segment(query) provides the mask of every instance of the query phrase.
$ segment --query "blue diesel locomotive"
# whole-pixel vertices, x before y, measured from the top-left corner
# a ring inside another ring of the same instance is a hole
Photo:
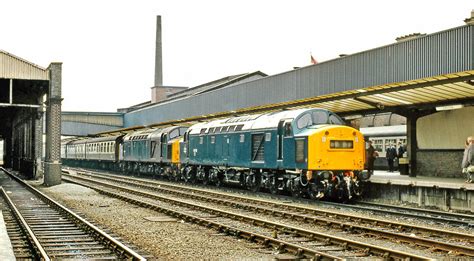
[[[362,183],[367,177],[362,174],[365,161],[365,153],[364,138],[358,130],[344,125],[342,119],[332,112],[322,109],[297,109],[254,115],[235,117],[196,124],[188,128],[176,126],[162,129],[152,129],[130,133],[124,136],[78,140],[63,144],[63,165],[94,167],[132,173],[148,174],[194,183],[214,184],[218,186],[231,183],[256,191],[264,189],[274,193],[288,192],[296,196],[306,196],[317,199],[324,198],[343,201],[362,194]],[[86,150],[83,157],[74,156],[78,146],[89,146],[100,150]],[[109,154],[105,159],[98,158],[98,153]],[[104,142],[110,146],[95,144]]]

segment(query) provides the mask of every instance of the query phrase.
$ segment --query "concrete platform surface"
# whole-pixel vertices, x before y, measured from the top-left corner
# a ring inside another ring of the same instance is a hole
[[[13,250],[6,228],[4,221],[2,212],[0,210],[0,260],[16,260]]]
[[[474,191],[474,183],[465,183],[466,178],[462,175],[458,178],[444,178],[423,176],[411,177],[407,175],[402,175],[398,172],[392,172],[376,170],[370,179],[371,182],[377,184],[387,184],[417,187],[441,188],[452,189],[456,189]]]

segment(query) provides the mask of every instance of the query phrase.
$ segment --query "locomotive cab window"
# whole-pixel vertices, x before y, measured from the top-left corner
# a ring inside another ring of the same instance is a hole
[[[170,140],[176,138],[174,137],[178,137],[179,135],[179,129],[177,129],[173,130],[169,135],[169,138]]]
[[[302,129],[312,125],[313,123],[311,114],[307,113],[300,117],[297,121],[297,127],[300,129]]]
[[[331,124],[344,125],[344,122],[337,116],[333,114],[332,113],[329,117],[329,123]]]

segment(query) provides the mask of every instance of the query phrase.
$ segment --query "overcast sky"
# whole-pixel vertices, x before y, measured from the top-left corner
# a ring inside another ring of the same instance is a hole
[[[370,1],[366,0],[352,1],[334,0],[330,1],[300,0],[278,1],[254,0],[144,1],[99,0],[65,1],[43,1],[0,0],[0,48],[46,68],[50,62],[63,61],[63,111],[111,111],[149,100],[154,78],[156,15],[162,15],[163,63],[163,85],[191,87],[229,75],[259,70],[270,75],[290,70],[296,66],[306,66],[310,64],[310,53],[320,62],[334,59],[340,54],[350,54],[393,43],[396,37],[417,32],[431,33],[463,25],[474,6],[474,0],[429,1],[425,0]]]

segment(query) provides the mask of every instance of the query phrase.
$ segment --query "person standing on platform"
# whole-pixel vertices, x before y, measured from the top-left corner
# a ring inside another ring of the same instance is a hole
[[[398,148],[397,157],[400,158],[398,159],[403,158],[403,154],[404,154],[406,150],[404,144],[403,146],[402,142],[399,142],[398,145],[399,147]]]
[[[398,160],[397,161],[399,169],[400,171],[400,159],[403,158],[404,152],[405,154],[406,149],[402,142],[398,142],[397,156]]]
[[[463,157],[462,165],[463,173],[467,175],[467,179],[466,182],[470,183],[474,183],[474,136],[471,136],[467,138],[467,139],[464,152]]]
[[[386,149],[386,157],[388,162],[389,172],[393,172],[394,170],[394,161],[397,156],[397,152],[395,147],[392,143],[390,147]]]
[[[373,174],[374,168],[374,162],[378,155],[378,153],[372,145],[372,141],[369,140],[368,142],[367,155],[366,154],[367,162],[367,170],[370,176]]]

